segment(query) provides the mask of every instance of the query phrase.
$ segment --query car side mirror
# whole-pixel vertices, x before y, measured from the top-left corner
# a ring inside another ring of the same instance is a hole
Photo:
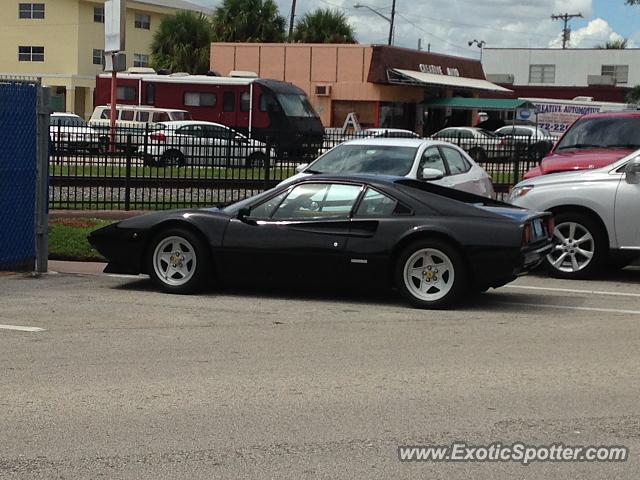
[[[307,167],[310,164],[306,163],[305,163],[298,165],[296,168],[296,172],[299,173],[303,172]]]
[[[246,218],[250,216],[251,211],[249,207],[244,207],[240,209],[237,214],[237,218],[242,221],[244,221]]]
[[[625,179],[628,184],[640,184],[640,157],[636,157],[628,163],[625,168]]]
[[[442,172],[440,170],[432,168],[423,168],[422,173],[422,180],[429,181],[442,179],[444,176]]]

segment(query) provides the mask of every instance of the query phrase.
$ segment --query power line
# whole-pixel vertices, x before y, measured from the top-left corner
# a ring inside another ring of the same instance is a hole
[[[562,43],[562,48],[566,50],[566,45],[570,39],[570,35],[571,31],[568,25],[569,20],[573,18],[583,18],[582,13],[575,14],[571,14],[566,13],[562,14],[555,15],[555,14],[551,15],[551,20],[563,20],[564,26],[563,30]]]
[[[434,34],[430,31],[428,31],[414,23],[404,15],[396,12],[396,16],[397,15],[404,19],[406,22],[410,24],[415,28],[430,36],[440,40],[449,45],[460,50],[465,50],[463,51],[468,52],[469,48],[451,43],[446,39],[438,36]]]

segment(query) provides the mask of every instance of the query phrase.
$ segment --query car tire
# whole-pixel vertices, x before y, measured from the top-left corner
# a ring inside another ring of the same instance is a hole
[[[181,167],[185,165],[185,158],[183,153],[177,150],[169,150],[164,152],[160,159],[163,166],[176,166]]]
[[[254,152],[248,156],[244,165],[248,168],[264,168],[266,164],[266,155],[261,152]]]
[[[598,222],[589,215],[579,212],[563,212],[555,216],[556,226],[554,233],[556,240],[561,243],[556,244],[552,253],[546,256],[544,262],[546,270],[554,277],[565,279],[582,279],[593,278],[600,272],[608,256],[608,241],[606,233]]]
[[[468,155],[476,162],[485,162],[489,159],[486,152],[483,148],[479,147],[474,147],[469,150]]]
[[[408,246],[398,255],[394,271],[394,281],[403,296],[415,307],[429,309],[439,309],[449,306],[457,300],[467,291],[468,277],[462,255],[449,244],[438,239],[425,239],[414,242]]]
[[[167,293],[183,294],[194,293],[202,290],[207,284],[210,278],[211,270],[211,256],[205,243],[198,235],[188,229],[180,228],[171,228],[160,232],[153,237],[147,250],[146,259],[147,272],[154,284]]]

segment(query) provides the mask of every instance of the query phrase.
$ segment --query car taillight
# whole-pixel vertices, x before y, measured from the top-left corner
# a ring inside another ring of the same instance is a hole
[[[155,133],[150,135],[150,139],[154,141],[159,141],[163,142],[166,141],[166,135],[163,133]]]
[[[505,138],[503,138],[499,141],[498,145],[501,146],[505,146],[507,142]]]
[[[526,223],[524,227],[522,237],[522,245],[526,245],[530,243],[532,236],[532,228],[530,223]]]

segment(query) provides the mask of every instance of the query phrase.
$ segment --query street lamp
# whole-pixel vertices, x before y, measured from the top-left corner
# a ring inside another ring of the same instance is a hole
[[[468,42],[468,45],[471,46],[475,44],[480,48],[480,61],[482,64],[483,56],[483,49],[486,44],[487,43],[483,40],[477,41],[479,40],[474,39],[474,40]]]
[[[393,0],[391,13],[391,17],[388,17],[376,10],[367,5],[356,3],[353,8],[364,8],[368,10],[377,15],[385,20],[390,23],[389,36],[388,41],[388,45],[392,45],[393,41],[394,26],[395,8],[396,0]]]

